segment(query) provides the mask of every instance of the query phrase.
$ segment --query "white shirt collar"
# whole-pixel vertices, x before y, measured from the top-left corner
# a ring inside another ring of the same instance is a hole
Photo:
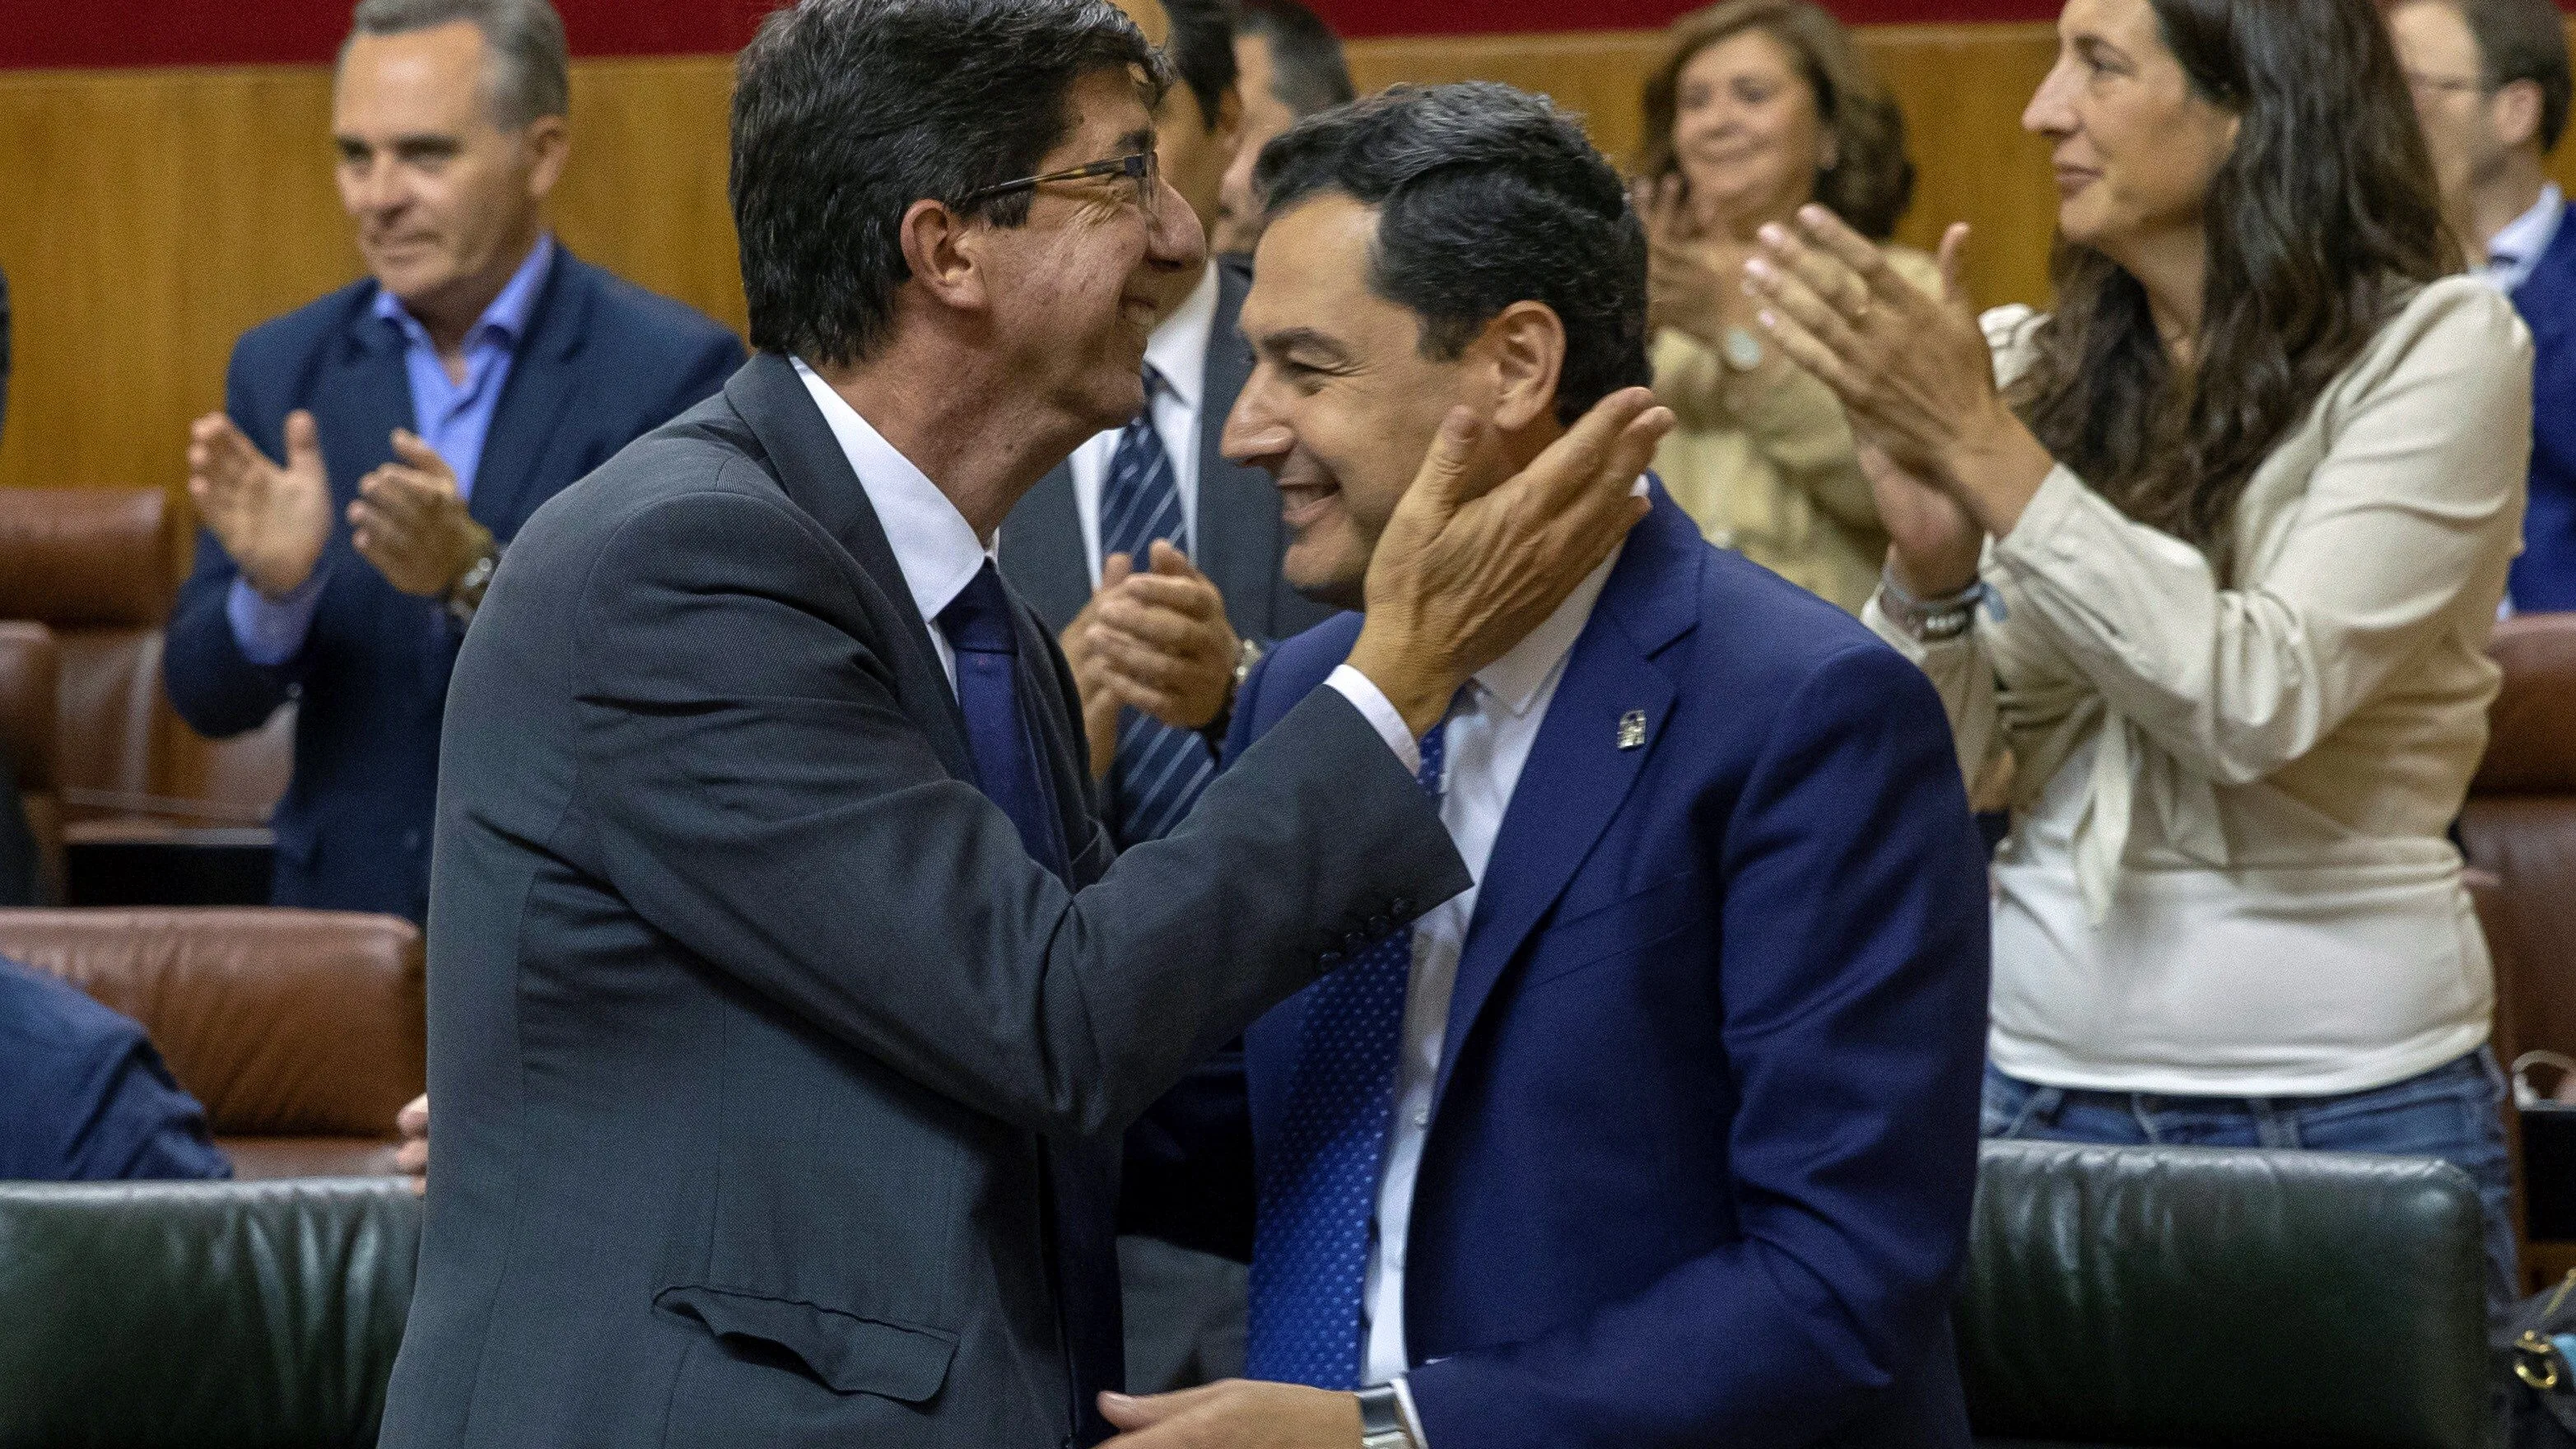
[[[1516,717],[1525,715],[1560,667],[1585,627],[1609,576],[1624,551],[1624,541],[1571,591],[1549,618],[1498,659],[1476,673],[1472,680],[1482,694]]]
[[[989,553],[955,504],[800,358],[793,364],[851,465],[882,528],[923,620],[935,626],[938,615],[961,593],[987,561]]]
[[[2564,194],[2555,183],[2546,183],[2534,205],[2495,234],[2487,243],[2488,272],[2510,278],[2505,290],[2511,290],[2529,273],[2552,242],[2565,208]]]
[[[1180,401],[1195,415],[1199,406],[1218,301],[1219,281],[1218,266],[1212,258],[1205,266],[1201,279],[1185,301],[1151,333],[1144,360],[1152,366]]]

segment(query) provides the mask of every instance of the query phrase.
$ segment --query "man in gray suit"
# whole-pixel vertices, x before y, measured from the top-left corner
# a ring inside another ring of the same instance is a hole
[[[1517,476],[1449,429],[1383,537],[1351,666],[1241,758],[1172,837],[1118,854],[1088,807],[1069,675],[1049,633],[999,578],[988,549],[1009,508],[1082,438],[1134,413],[1155,288],[1202,259],[1201,235],[1152,163],[1161,63],[1129,21],[1097,0],[809,0],[771,16],[739,65],[731,182],[756,357],[722,392],[553,499],[520,532],[460,653],[444,737],[429,932],[430,1077],[440,1128],[415,1297],[387,1403],[384,1445],[1057,1446],[1104,1439],[1096,1395],[1122,1380],[1110,1211],[1121,1128],[1195,1062],[1270,1007],[1468,882],[1436,809],[1401,761],[1468,676],[1542,621],[1638,516],[1628,490],[1671,420],[1640,388],[1617,396]],[[1317,1395],[1302,1430],[1360,1429],[1356,1399]]]

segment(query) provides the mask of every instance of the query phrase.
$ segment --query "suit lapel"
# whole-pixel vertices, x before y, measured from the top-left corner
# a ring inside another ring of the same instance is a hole
[[[1059,463],[1026,495],[1005,520],[1001,532],[999,558],[1005,577],[1053,629],[1061,631],[1088,602],[1092,591],[1089,564],[1069,464]]]
[[[949,773],[961,780],[975,780],[963,716],[891,547],[846,456],[788,358],[763,351],[726,383],[723,396],[752,431],[789,500],[813,518],[842,545],[882,597],[910,648],[894,650],[893,664],[907,713],[926,731]]]
[[[392,431],[417,429],[417,415],[399,334],[391,323],[372,314],[374,288],[362,288],[342,346],[328,375],[316,380],[314,397],[330,399],[330,406],[314,409],[336,502],[334,541],[346,542],[345,514],[361,478],[378,465],[392,460]]]
[[[1219,588],[1237,634],[1272,639],[1278,632],[1269,607],[1277,583],[1281,525],[1279,495],[1266,472],[1236,465],[1223,456],[1221,442],[1226,418],[1249,377],[1252,357],[1240,333],[1240,312],[1250,277],[1231,263],[1219,261],[1219,293],[1206,356],[1201,397],[1197,515],[1197,564]]]
[[[1677,691],[1653,657],[1696,624],[1699,531],[1656,486],[1654,513],[1637,526],[1571,653],[1505,814],[1483,877],[1454,984],[1434,1100],[1436,1109],[1475,1021],[1508,965],[1553,906],[1618,811],[1659,743]],[[1642,743],[1623,748],[1641,722]]]
[[[510,535],[524,518],[532,486],[545,469],[558,422],[574,392],[577,373],[574,363],[584,344],[594,288],[588,270],[559,245],[530,316],[527,335],[515,353],[483,449],[468,512],[499,534]]]
[[[2538,342],[2544,343],[2567,331],[2576,317],[2576,203],[2571,203],[2546,249],[2511,298]]]

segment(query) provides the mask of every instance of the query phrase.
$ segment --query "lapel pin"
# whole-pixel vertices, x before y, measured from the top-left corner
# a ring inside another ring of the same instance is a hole
[[[1632,709],[1623,714],[1618,724],[1617,735],[1617,748],[1624,751],[1641,748],[1646,740],[1646,716],[1644,711]]]

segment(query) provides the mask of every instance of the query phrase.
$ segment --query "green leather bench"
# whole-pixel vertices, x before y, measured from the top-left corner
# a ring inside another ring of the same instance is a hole
[[[2478,1204],[2466,1177],[2439,1163],[2312,1154],[2100,1149],[2012,1143],[1986,1147],[1959,1338],[1973,1421],[1990,1444],[2147,1446],[2151,1449],[2484,1449],[2488,1419]],[[106,1449],[295,1449],[372,1444],[412,1284],[420,1206],[400,1181],[313,1181],[96,1186],[0,1185],[0,1449],[86,1445]]]

